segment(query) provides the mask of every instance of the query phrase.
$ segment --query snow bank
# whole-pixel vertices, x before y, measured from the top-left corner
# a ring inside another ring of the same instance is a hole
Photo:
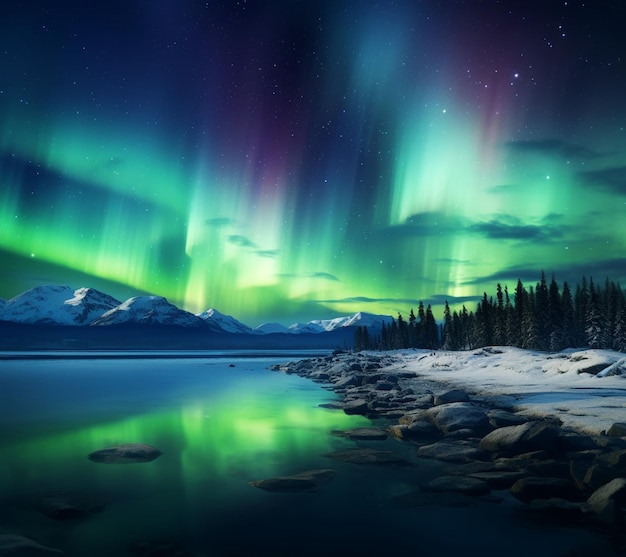
[[[624,354],[607,350],[569,350],[554,354],[519,349],[511,347],[491,347],[467,352],[426,351],[422,350],[396,352],[397,360],[391,370],[416,373],[415,386],[425,379],[443,384],[447,387],[460,387],[472,393],[478,398],[489,399],[503,406],[512,407],[529,416],[557,416],[565,425],[590,433],[598,433],[609,428],[613,422],[626,422],[626,358]]]

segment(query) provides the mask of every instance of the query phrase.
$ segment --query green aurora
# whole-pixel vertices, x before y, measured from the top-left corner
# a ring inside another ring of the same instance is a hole
[[[538,9],[511,2],[475,4],[401,1],[392,9],[347,2],[274,2],[256,6],[127,2],[88,7],[74,1],[51,7],[44,1],[2,8],[0,53],[0,296],[8,298],[38,284],[55,283],[96,287],[122,299],[140,293],[161,294],[180,307],[196,313],[214,307],[251,325],[274,320],[285,322],[332,317],[358,311],[396,315],[423,301],[439,312],[444,301],[472,306],[485,290],[492,295],[496,283],[537,282],[541,270],[574,283],[583,275],[626,282],[626,103],[626,47],[619,24],[626,8],[602,1],[588,8],[577,2],[548,2]]]

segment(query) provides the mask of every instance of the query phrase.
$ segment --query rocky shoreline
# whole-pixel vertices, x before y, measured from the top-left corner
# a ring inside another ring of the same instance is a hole
[[[322,384],[339,395],[340,400],[322,406],[364,416],[372,420],[375,427],[336,433],[353,439],[384,439],[385,435],[414,445],[417,458],[435,459],[445,464],[444,474],[421,486],[420,492],[454,493],[475,497],[491,497],[496,501],[505,489],[520,502],[524,510],[543,519],[555,520],[562,524],[594,528],[609,533],[623,550],[622,532],[626,522],[626,423],[616,423],[604,434],[587,434],[564,426],[557,417],[534,419],[517,412],[515,407],[499,407],[496,402],[458,389],[446,390],[446,386],[431,380],[421,381],[415,372],[391,369],[396,362],[394,355],[384,354],[336,352],[332,355],[271,366],[274,371],[301,376]],[[340,455],[325,455],[332,458],[359,463],[402,464],[385,451],[363,448],[342,450]]]

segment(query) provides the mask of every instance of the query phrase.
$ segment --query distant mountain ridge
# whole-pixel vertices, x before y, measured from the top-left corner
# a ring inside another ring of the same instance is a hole
[[[253,329],[231,316],[223,314],[215,309],[209,309],[197,315],[178,308],[160,296],[136,296],[122,302],[93,288],[80,288],[75,290],[68,286],[45,285],[35,287],[22,293],[7,301],[0,299],[0,321],[31,325],[106,327],[128,325],[158,325],[200,329],[204,327],[213,332],[234,334],[257,335],[283,334],[294,335],[317,334],[335,331],[347,327],[365,326],[371,328],[381,328],[383,324],[391,321],[392,317],[359,312],[353,315],[326,320],[315,320],[304,323],[295,323],[289,327],[274,323],[265,323]]]

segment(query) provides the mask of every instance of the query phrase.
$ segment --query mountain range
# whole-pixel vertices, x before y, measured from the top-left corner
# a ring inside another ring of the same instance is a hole
[[[230,337],[231,344],[237,340],[246,345],[254,345],[255,341],[243,337],[257,337],[256,345],[264,345],[262,337],[270,337],[275,340],[281,337],[300,337],[300,340],[282,341],[294,347],[298,343],[310,345],[312,340],[304,337],[319,337],[314,342],[317,346],[328,333],[337,333],[334,338],[350,338],[356,326],[365,326],[374,330],[391,321],[391,317],[360,312],[350,316],[324,320],[314,320],[303,323],[295,323],[287,327],[277,323],[265,323],[253,329],[232,317],[211,308],[197,315],[181,309],[159,296],[136,296],[122,302],[107,294],[91,288],[74,289],[68,286],[54,285],[45,285],[32,288],[7,301],[0,299],[0,321],[3,331],[20,326],[24,335],[29,335],[29,326],[42,335],[52,335],[51,328],[62,328],[73,337],[93,338],[97,330],[131,328],[136,337],[146,337],[148,331],[170,329],[178,338],[186,331],[189,338],[207,334]],[[77,328],[90,331],[77,333]],[[108,339],[114,333],[107,333]]]

